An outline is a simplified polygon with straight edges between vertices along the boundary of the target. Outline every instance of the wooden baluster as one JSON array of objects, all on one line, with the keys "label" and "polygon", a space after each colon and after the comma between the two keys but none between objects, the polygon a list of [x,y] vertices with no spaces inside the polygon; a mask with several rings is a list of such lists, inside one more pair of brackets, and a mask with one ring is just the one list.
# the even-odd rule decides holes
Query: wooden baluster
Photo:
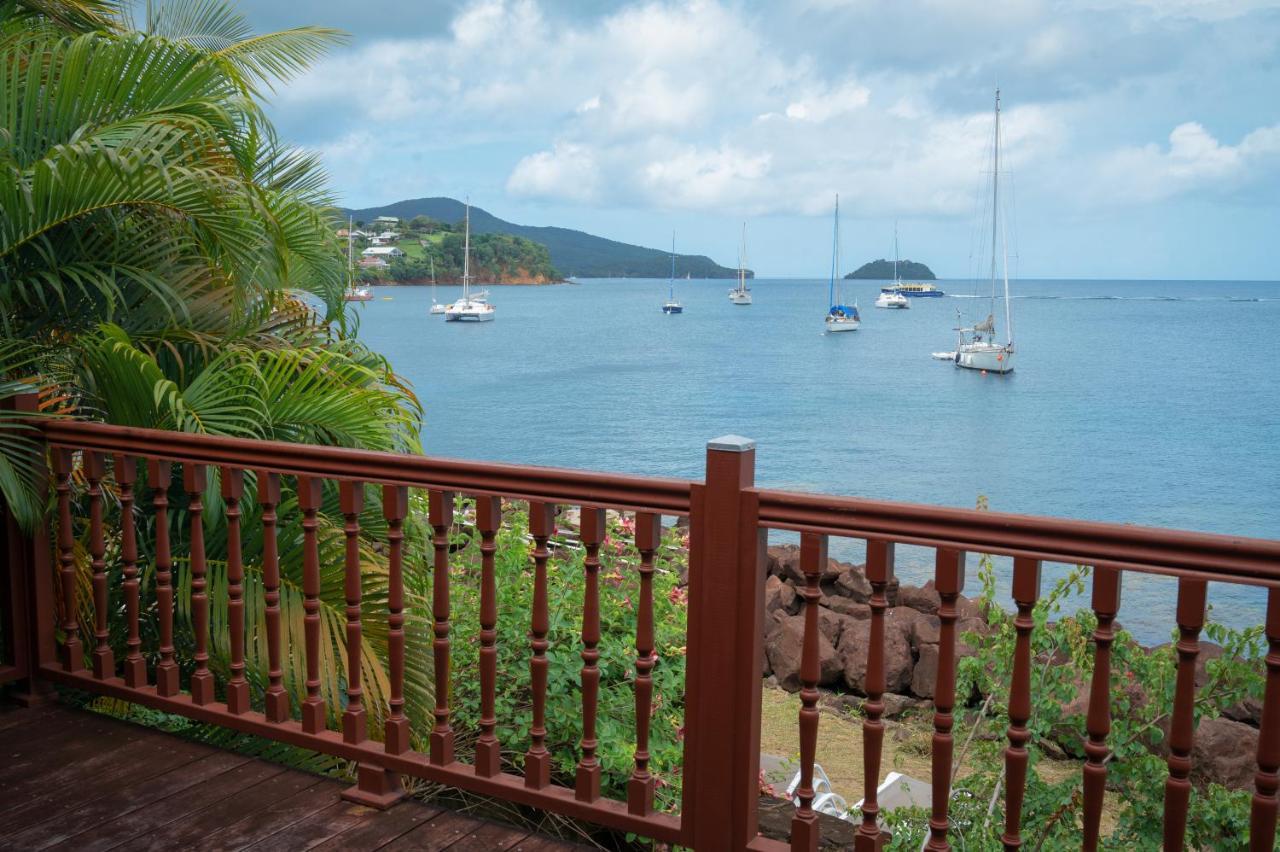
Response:
[{"label": "wooden baluster", "polygon": [[1107,772],[1106,765],[1110,752],[1106,741],[1110,731],[1110,700],[1111,648],[1114,638],[1112,624],[1120,606],[1121,571],[1104,566],[1096,566],[1092,594],[1092,607],[1098,620],[1094,635],[1094,665],[1086,727],[1088,738],[1084,746],[1087,758],[1083,771],[1083,787],[1084,791],[1083,820],[1084,824],[1082,848],[1086,850],[1096,850],[1099,842],[1099,829],[1104,797]]},{"label": "wooden baluster", "polygon": [[547,503],[529,502],[530,533],[534,540],[533,556],[535,571],[535,580],[531,632],[531,644],[532,654],[530,663],[533,706],[533,715],[530,733],[531,743],[525,757],[525,786],[540,790],[550,783],[551,756],[545,746],[545,705],[549,662],[546,656],[549,643],[546,637],[549,627],[547,581],[548,541],[554,525],[555,507]]},{"label": "wooden baluster", "polygon": [[1176,644],[1178,663],[1174,702],[1169,741],[1170,754],[1168,758],[1169,774],[1165,787],[1164,828],[1164,850],[1183,850],[1190,791],[1191,753],[1194,739],[1193,724],[1195,692],[1195,670],[1199,649],[1199,635],[1205,621],[1207,581],[1180,577],[1178,583],[1177,618],[1180,638]]},{"label": "wooden baluster", "polygon": [[72,519],[70,496],[73,461],[72,451],[64,448],[54,448],[51,452],[54,468],[59,519],[58,533],[64,640],[61,650],[64,671],[75,672],[84,669],[83,652],[78,619],[78,605],[76,588],[75,541]]},{"label": "wooden baluster", "polygon": [[361,606],[362,601],[360,547],[359,536],[360,528],[359,517],[364,501],[364,487],[362,482],[344,480],[340,484],[340,506],[344,519],[345,555],[344,590],[345,600],[347,655],[347,705],[343,713],[342,722],[344,741],[351,744],[363,742],[367,737],[367,713],[363,705],[363,694],[361,683],[362,643]]},{"label": "wooden baluster", "polygon": [[648,749],[652,698],[652,671],[655,665],[654,652],[655,638],[652,580],[654,572],[654,558],[661,540],[661,518],[651,513],[637,512],[635,518],[635,543],[640,555],[639,575],[640,587],[637,619],[635,701],[636,747],[634,759],[635,765],[628,783],[628,809],[631,814],[646,815],[653,811],[655,780],[649,769],[650,754]]},{"label": "wooden baluster", "polygon": [[932,815],[929,822],[930,833],[926,850],[946,850],[951,848],[948,839],[953,747],[952,729],[954,720],[952,712],[955,698],[957,597],[963,588],[965,576],[965,552],[939,548],[937,552],[935,582],[941,601],[938,613],[940,621],[939,656],[934,700],[935,706],[934,726],[935,730],[932,741]]},{"label": "wooden baluster", "polygon": [[450,725],[449,691],[451,665],[450,660],[450,644],[449,535],[453,521],[454,493],[434,490],[429,493],[429,520],[434,533],[433,602],[434,636],[433,645],[435,692],[434,726],[430,736],[430,761],[438,766],[454,762],[454,733]]},{"label": "wooden baluster", "polygon": [[148,459],[148,483],[152,490],[152,501],[155,514],[155,539],[156,593],[159,627],[159,659],[156,670],[156,690],[158,695],[168,697],[177,695],[179,691],[179,668],[176,661],[173,634],[174,608],[174,592],[172,584],[172,561],[168,513],[168,490],[171,480],[171,466],[168,460]]},{"label": "wooden baluster", "polygon": [[107,679],[115,676],[114,656],[110,645],[108,623],[108,587],[105,564],[105,541],[103,525],[103,501],[101,481],[105,474],[105,463],[102,453],[94,451],[84,451],[82,463],[88,487],[90,522],[90,536],[89,547],[91,559],[92,584],[95,615],[95,646],[92,657],[94,678]]},{"label": "wooden baluster", "polygon": [[403,523],[408,511],[408,490],[405,486],[383,485],[383,513],[388,525],[388,652],[390,685],[389,712],[384,727],[385,751],[389,754],[402,754],[410,749],[410,724],[404,713],[405,700],[403,696],[405,661],[403,558]]},{"label": "wooden baluster", "polygon": [[134,515],[135,494],[134,489],[137,473],[136,459],[132,456],[116,454],[114,458],[114,474],[119,491],[121,511],[121,558],[123,565],[123,579],[122,588],[125,599],[128,636],[126,642],[127,653],[123,665],[124,682],[131,688],[140,688],[147,685],[147,665],[141,653],[141,644],[139,618],[140,614],[140,588],[138,576],[136,527]]},{"label": "wooden baluster", "polygon": [[280,723],[290,720],[290,698],[283,685],[281,637],[280,586],[277,532],[277,508],[281,496],[279,474],[259,471],[257,475],[258,501],[262,508],[264,613],[268,651],[268,684],[264,698],[266,719],[270,722]]},{"label": "wooden baluster", "polygon": [[893,542],[879,539],[868,539],[867,544],[866,576],[872,588],[870,600],[869,649],[865,681],[867,697],[864,703],[863,742],[864,784],[863,818],[855,838],[855,849],[859,852],[877,852],[884,847],[878,821],[879,808],[877,795],[885,727],[882,718],[885,707],[883,700],[885,685],[884,654],[885,612],[888,607],[886,588],[894,576],[895,546]]},{"label": "wooden baluster", "polygon": [[1262,715],[1257,751],[1258,770],[1255,776],[1256,791],[1252,799],[1250,827],[1250,852],[1266,852],[1273,849],[1276,834],[1278,805],[1277,792],[1280,787],[1280,588],[1271,588],[1268,592],[1268,603],[1265,627],[1269,648],[1265,660],[1267,672]]},{"label": "wooden baluster", "polygon": [[302,729],[308,733],[318,733],[326,729],[326,706],[321,694],[320,669],[320,611],[319,595],[321,590],[317,533],[318,522],[317,516],[322,500],[322,480],[312,477],[298,476],[297,483],[299,505],[303,515],[304,557],[303,574],[305,655],[306,659],[306,696],[302,706]]},{"label": "wooden baluster", "polygon": [[1027,744],[1032,736],[1026,726],[1031,714],[1031,670],[1033,619],[1032,615],[1040,590],[1041,562],[1033,559],[1015,558],[1013,572],[1013,596],[1017,609],[1014,623],[1016,638],[1008,709],[1009,723],[1007,734],[1009,745],[1005,751],[1006,783],[1005,806],[1005,831],[1001,839],[1006,850],[1017,850],[1023,845],[1020,829],[1028,760]]},{"label": "wooden baluster", "polygon": [[[342,718],[344,742],[351,744],[363,742],[367,736],[367,711],[364,707],[360,677],[362,633],[359,534],[359,515],[363,507],[364,487],[362,482],[342,481],[339,487],[346,545],[344,589],[347,620],[348,674],[347,706]],[[390,506],[384,505],[384,514],[392,521],[389,537],[393,552],[389,606],[396,621],[389,620],[389,627],[399,635],[389,634],[389,648],[392,655],[392,699],[400,702],[393,712],[400,718],[394,725],[391,716],[387,721],[388,738],[383,751],[392,752],[397,748],[402,752],[408,749],[408,724],[403,715],[404,636],[403,631],[402,533],[400,523],[407,511],[407,490],[387,485],[383,492],[391,497]],[[341,793],[344,799],[380,809],[387,809],[406,796],[397,775],[374,763],[360,762],[357,766],[357,784]]]},{"label": "wooden baluster", "polygon": [[188,508],[190,519],[190,557],[191,589],[190,596],[195,646],[193,657],[195,668],[191,676],[190,691],[193,704],[202,705],[212,702],[214,698],[214,678],[208,667],[209,608],[208,604],[203,522],[203,493],[207,483],[206,468],[201,464],[183,463],[184,489],[189,499]]},{"label": "wooden baluster", "polygon": [[791,849],[795,852],[816,852],[821,834],[817,815],[811,806],[814,798],[813,779],[819,719],[817,682],[820,676],[819,663],[819,641],[818,602],[820,598],[819,581],[822,569],[827,565],[827,536],[811,533],[801,533],[800,567],[805,577],[805,586],[798,591],[803,600],[804,626],[800,677],[801,681],[799,718],[800,760],[800,779],[796,794],[799,802],[791,824]]},{"label": "wooden baluster", "polygon": [[581,656],[583,663],[581,674],[583,713],[583,733],[581,743],[581,756],[576,773],[575,796],[580,801],[593,802],[599,798],[601,769],[597,756],[596,721],[600,672],[598,667],[600,634],[599,577],[599,548],[606,534],[606,510],[584,507],[580,511],[580,538],[585,549],[584,568],[585,580]]},{"label": "wooden baluster", "polygon": [[495,707],[497,652],[497,609],[494,560],[496,551],[495,537],[501,522],[501,499],[494,497],[476,497],[476,522],[481,538],[481,594],[479,619],[481,648],[479,654],[481,693],[480,734],[476,745],[475,772],[482,777],[491,777],[499,774],[501,747],[495,733],[496,726]]},{"label": "wooden baluster", "polygon": [[241,545],[241,512],[240,502],[243,496],[243,470],[223,467],[221,471],[221,491],[224,502],[227,525],[227,561],[228,607],[227,614],[231,656],[230,677],[226,687],[226,704],[228,712],[238,715],[250,710],[249,685],[245,677],[245,622],[243,592],[243,561]]}]

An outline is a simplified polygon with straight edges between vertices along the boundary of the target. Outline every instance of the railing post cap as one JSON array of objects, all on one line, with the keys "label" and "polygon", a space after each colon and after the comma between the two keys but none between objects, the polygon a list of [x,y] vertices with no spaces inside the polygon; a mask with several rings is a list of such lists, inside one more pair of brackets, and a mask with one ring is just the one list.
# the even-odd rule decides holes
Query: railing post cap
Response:
[{"label": "railing post cap", "polygon": [[713,439],[707,442],[708,451],[746,452],[755,449],[756,445],[755,440],[737,435],[730,434]]}]

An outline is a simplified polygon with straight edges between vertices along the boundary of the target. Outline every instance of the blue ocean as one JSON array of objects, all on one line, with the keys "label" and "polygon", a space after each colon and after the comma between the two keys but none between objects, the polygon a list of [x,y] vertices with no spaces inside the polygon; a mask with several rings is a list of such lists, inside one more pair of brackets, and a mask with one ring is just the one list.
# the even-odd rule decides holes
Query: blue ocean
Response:
[{"label": "blue ocean", "polygon": [[[497,321],[467,326],[428,315],[431,287],[375,287],[375,300],[355,306],[361,337],[410,381],[425,407],[424,449],[432,455],[699,478],[707,439],[733,432],[757,440],[757,483],[766,486],[971,508],[982,494],[996,510],[1280,538],[1280,282],[1018,280],[1011,305],[1018,364],[1014,375],[985,377],[930,358],[932,352],[954,349],[956,320],[983,319],[991,307],[970,282],[938,281],[947,298],[913,299],[910,311],[874,309],[879,282],[844,282],[844,301],[858,301],[864,322],[855,334],[825,335],[826,281],[755,280],[752,307],[728,302],[729,281],[677,281],[684,315],[663,315],[667,281],[598,279],[568,286],[491,288]],[[1173,624],[1174,581],[1126,575],[1120,621],[1143,642],[1167,641]],[[1266,603],[1262,591],[1214,584],[1209,592],[1214,618],[1237,627],[1261,622]],[[928,550],[899,548],[899,577],[922,583],[933,571]],[[832,548],[844,558],[861,559],[858,542]],[[437,299],[450,302],[460,288],[440,286]],[[1046,582],[1064,569],[1051,565]]]}]

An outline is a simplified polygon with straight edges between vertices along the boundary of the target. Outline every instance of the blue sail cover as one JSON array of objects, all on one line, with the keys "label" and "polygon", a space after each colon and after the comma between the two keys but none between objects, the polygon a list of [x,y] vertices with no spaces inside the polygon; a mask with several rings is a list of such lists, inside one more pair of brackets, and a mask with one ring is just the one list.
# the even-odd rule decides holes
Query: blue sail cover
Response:
[{"label": "blue sail cover", "polygon": [[856,306],[840,305],[832,305],[829,310],[830,316],[843,316],[855,319],[860,319],[860,315]]}]

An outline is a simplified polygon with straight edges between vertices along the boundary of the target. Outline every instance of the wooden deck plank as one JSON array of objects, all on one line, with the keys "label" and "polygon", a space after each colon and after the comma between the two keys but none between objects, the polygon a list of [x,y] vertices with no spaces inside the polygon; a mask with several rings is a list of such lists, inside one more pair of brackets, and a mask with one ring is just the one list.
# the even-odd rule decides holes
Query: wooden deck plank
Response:
[{"label": "wooden deck plank", "polygon": [[[378,849],[443,813],[442,809],[414,801],[407,801],[385,812],[373,812],[365,817],[358,823],[353,823],[311,847],[301,845],[295,846],[288,843],[295,837],[293,829],[282,834],[286,842],[282,849],[297,849],[312,848],[318,852],[336,852],[340,850],[369,850]],[[276,848],[265,842],[253,852],[264,852]]]},{"label": "wooden deck plank", "polygon": [[0,849],[38,850],[46,848],[106,821],[120,817],[146,807],[156,801],[197,785],[212,777],[249,762],[251,758],[229,752],[216,752],[158,775],[119,787],[110,793],[87,802],[68,813],[59,815],[30,826],[23,831],[3,838]]},{"label": "wooden deck plank", "polygon": [[285,771],[250,786],[246,786],[196,812],[167,824],[164,830],[134,838],[116,848],[122,852],[165,852],[172,849],[203,848],[203,838],[245,815],[254,815],[276,803],[297,793],[325,783],[321,778],[301,772]]},{"label": "wooden deck plank", "polygon": [[340,786],[322,781],[316,784],[278,801],[263,809],[248,815],[201,839],[200,848],[209,852],[239,850],[286,829],[301,821],[310,823],[317,813],[340,802]]},{"label": "wooden deck plank", "polygon": [[338,799],[345,784],[185,740],[174,735],[55,703],[35,708],[2,708],[0,719],[0,852],[46,849],[129,852],[180,848],[266,852],[314,849],[332,851],[387,849],[464,852],[563,852],[587,847],[534,836],[526,831],[409,800],[383,813]]},{"label": "wooden deck plank", "polygon": [[164,833],[165,827],[233,794],[238,791],[285,772],[282,767],[258,761],[251,761],[212,778],[196,787],[159,800],[147,807],[100,825],[74,836],[50,848],[72,850],[80,852],[100,852],[144,835]]},{"label": "wooden deck plank", "polygon": [[286,852],[295,849],[310,849],[351,829],[383,816],[384,812],[350,802],[339,801],[302,820],[298,821],[246,848],[256,852]]},{"label": "wooden deck plank", "polygon": [[[34,730],[28,731],[24,728],[10,728],[0,740],[0,757],[4,757],[0,768],[0,801],[9,797],[8,785],[31,775],[71,763],[102,748],[118,731],[115,720],[86,713],[58,714]],[[140,738],[143,734],[137,733],[133,738]]]},{"label": "wooden deck plank", "polygon": [[112,791],[133,779],[146,778],[189,764],[213,752],[205,746],[166,737],[160,738],[145,736],[123,742],[119,747],[100,752],[75,764],[31,778],[31,786],[23,792],[15,792],[14,807],[0,812],[0,832],[18,831],[33,824],[75,809],[82,804]]},{"label": "wooden deck plank", "polygon": [[389,852],[438,852],[447,848],[482,825],[479,820],[456,813],[446,812],[380,848]]},{"label": "wooden deck plank", "polygon": [[454,843],[447,847],[448,852],[489,852],[489,850],[507,850],[529,837],[528,832],[506,825],[495,823],[487,823],[467,834]]}]

